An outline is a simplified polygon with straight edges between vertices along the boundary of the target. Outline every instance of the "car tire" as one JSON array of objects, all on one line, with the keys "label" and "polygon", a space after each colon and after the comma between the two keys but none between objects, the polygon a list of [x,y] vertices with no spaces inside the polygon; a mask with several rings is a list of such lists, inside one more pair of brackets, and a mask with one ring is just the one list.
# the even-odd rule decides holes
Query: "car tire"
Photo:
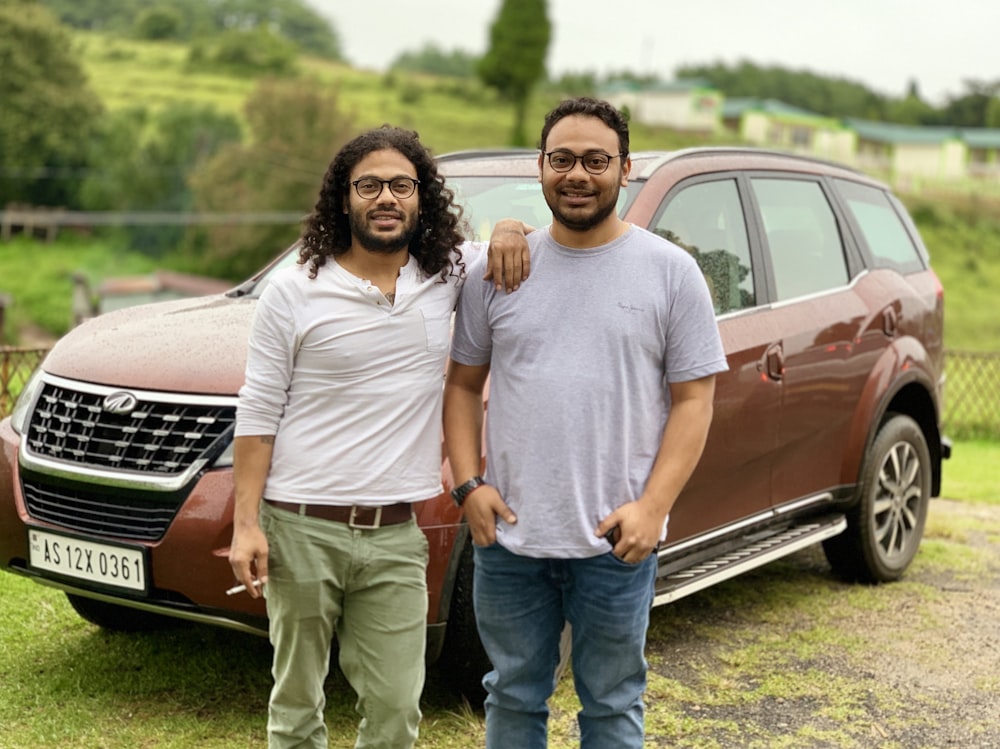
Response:
[{"label": "car tire", "polygon": [[482,685],[482,678],[493,667],[480,641],[476,625],[473,602],[473,589],[474,567],[472,542],[468,539],[463,546],[454,582],[443,650],[439,662],[439,668],[446,681],[473,705],[481,705],[485,697],[485,691]]},{"label": "car tire", "polygon": [[179,626],[181,621],[161,615],[66,592],[68,601],[77,614],[85,620],[107,630],[121,632],[142,632],[160,630],[173,626]]},{"label": "car tire", "polygon": [[925,436],[917,423],[909,416],[889,413],[883,422],[865,457],[859,479],[857,500],[847,514],[848,527],[844,532],[823,542],[824,552],[835,573],[845,581],[875,583],[895,581],[901,577],[916,555],[922,538],[931,492],[932,464]]},{"label": "car tire", "polygon": [[[486,695],[481,679],[492,669],[492,665],[481,643],[475,621],[473,598],[474,560],[471,538],[465,544],[460,558],[453,591],[443,650],[439,662],[441,672],[447,682],[467,699],[470,704],[476,706],[482,705]],[[571,658],[571,629],[568,623],[561,634],[559,652],[559,660],[554,677],[557,683],[569,669]]]}]

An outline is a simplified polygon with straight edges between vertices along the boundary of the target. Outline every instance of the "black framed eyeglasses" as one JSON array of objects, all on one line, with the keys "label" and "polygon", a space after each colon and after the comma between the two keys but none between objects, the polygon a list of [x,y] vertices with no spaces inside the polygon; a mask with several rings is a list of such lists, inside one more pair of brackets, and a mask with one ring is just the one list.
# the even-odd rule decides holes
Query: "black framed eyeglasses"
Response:
[{"label": "black framed eyeglasses", "polygon": [[408,177],[397,177],[387,180],[380,179],[373,177],[364,177],[351,182],[358,196],[365,200],[374,200],[380,196],[385,186],[388,185],[391,194],[398,199],[405,199],[411,197],[419,184],[419,180]]},{"label": "black framed eyeglasses", "polygon": [[579,160],[582,164],[584,169],[591,174],[598,175],[607,171],[613,158],[626,156],[623,151],[616,154],[608,154],[601,151],[589,151],[580,156],[566,149],[557,149],[544,154],[550,166],[555,172],[563,173],[571,171]]}]

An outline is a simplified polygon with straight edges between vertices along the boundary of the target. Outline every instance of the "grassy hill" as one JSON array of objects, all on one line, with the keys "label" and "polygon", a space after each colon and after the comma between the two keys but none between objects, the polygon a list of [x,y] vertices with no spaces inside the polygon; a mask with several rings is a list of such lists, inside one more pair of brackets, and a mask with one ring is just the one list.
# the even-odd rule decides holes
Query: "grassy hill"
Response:
[{"label": "grassy hill", "polygon": [[945,289],[945,342],[952,349],[972,351],[1000,351],[1000,232],[1000,204],[983,202],[972,199],[960,201],[943,196],[902,196],[909,206],[931,256],[931,261]]},{"label": "grassy hill", "polygon": [[[317,59],[302,58],[298,75],[311,77],[318,86],[338,87],[342,101],[361,128],[391,122],[418,130],[423,140],[437,153],[470,148],[500,146],[507,143],[512,121],[511,108],[476,82],[406,74],[383,75]],[[996,312],[1000,293],[1000,206],[953,195],[903,195],[913,212],[946,290],[946,344],[953,349],[1000,351],[1000,316]],[[242,116],[243,103],[258,83],[255,79],[187,71],[187,47],[170,42],[142,42],[90,33],[75,33],[74,40],[92,85],[109,109],[140,105],[155,109],[173,101],[185,100],[211,104],[220,110]],[[126,252],[111,242],[68,237],[40,252],[35,244],[21,240],[0,245],[0,292],[16,293],[15,306],[8,311],[7,340],[18,339],[16,332],[31,323],[58,336],[70,325],[70,273],[82,270],[96,283],[106,276],[148,272],[155,266],[151,258]],[[682,147],[705,141],[664,130],[632,125],[633,149]],[[559,91],[543,90],[534,97],[529,113],[529,122],[541,123],[544,114],[561,98]]]},{"label": "grassy hill", "polygon": [[[298,75],[316,81],[316,85],[337,88],[344,106],[353,114],[360,129],[390,123],[418,130],[423,141],[437,153],[473,148],[502,146],[508,143],[513,120],[512,108],[475,80],[450,79],[407,73],[380,74],[317,58],[303,57],[298,61]],[[186,64],[188,48],[179,43],[138,41],[88,32],[74,32],[74,38],[92,87],[109,109],[140,105],[154,109],[171,102],[182,101],[210,104],[219,110],[242,117],[243,102],[257,84],[256,79],[189,71]],[[674,148],[705,141],[699,138],[636,125],[632,129],[633,148]],[[549,89],[535,94],[527,118],[540,128],[544,114],[562,98],[560,92]]]}]

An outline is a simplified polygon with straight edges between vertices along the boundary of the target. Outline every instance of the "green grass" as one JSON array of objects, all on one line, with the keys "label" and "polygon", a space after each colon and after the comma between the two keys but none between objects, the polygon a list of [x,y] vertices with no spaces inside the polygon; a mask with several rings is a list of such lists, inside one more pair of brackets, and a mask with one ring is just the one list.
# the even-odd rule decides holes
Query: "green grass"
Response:
[{"label": "green grass", "polygon": [[0,291],[12,296],[12,304],[5,314],[6,340],[18,342],[18,331],[28,324],[33,324],[54,335],[60,335],[70,328],[72,321],[72,275],[79,272],[87,277],[95,290],[102,280],[111,276],[142,275],[156,269],[157,263],[150,257],[126,250],[112,240],[95,240],[64,233],[56,243],[46,244],[20,237],[0,243]]},{"label": "green grass", "polygon": [[208,104],[222,112],[242,116],[243,103],[256,84],[254,79],[204,73],[190,73],[185,70],[187,47],[173,42],[146,42],[85,32],[73,32],[74,44],[82,60],[91,86],[110,110],[143,105],[155,111],[165,105],[181,101]]},{"label": "green grass", "polygon": [[[892,684],[876,687],[865,659],[873,639],[856,625],[864,616],[905,617],[907,637],[922,637],[939,625],[927,609],[949,590],[919,582],[921,577],[947,575],[959,581],[984,574],[990,561],[982,546],[967,542],[976,534],[1000,538],[1000,525],[937,513],[933,503],[923,546],[906,580],[889,586],[851,586],[833,580],[818,549],[809,550],[653,612],[649,639],[650,681],[646,730],[660,745],[689,749],[726,749],[733,746],[800,749],[813,746],[867,747],[872,711],[884,717],[886,729],[903,736],[919,717],[906,706],[909,695]],[[0,573],[0,749],[134,749],[242,749],[264,746],[267,696],[270,688],[270,647],[265,639],[203,626],[179,625],[160,632],[128,635],[105,632],[79,619],[60,592],[12,574]],[[424,694],[421,748],[464,749],[483,745],[483,716],[449,691],[433,668]],[[947,496],[1000,505],[995,466],[1000,455],[1000,443],[959,443],[946,470]],[[332,749],[353,747],[356,725],[353,693],[336,668],[327,681],[327,715]],[[579,705],[570,679],[564,679],[553,696],[550,747],[562,749],[577,746],[575,718]],[[789,725],[785,736],[767,734],[761,714],[771,710],[804,711],[801,725]],[[935,669],[946,653],[921,649],[919,659]],[[685,644],[695,639],[709,655],[689,656]],[[835,668],[836,663],[856,664],[856,679]]]},{"label": "green grass", "polygon": [[942,496],[969,502],[988,504],[1000,504],[1000,442],[992,441],[962,441],[954,446],[952,457],[944,463],[943,474]]},{"label": "green grass", "polygon": [[929,208],[919,202],[913,203],[913,215],[931,255],[931,260],[945,290],[945,340],[950,348],[974,351],[1000,351],[1000,316],[996,311],[998,295],[1000,291],[1000,219],[1000,202],[985,206],[970,200],[957,210],[942,208]]},{"label": "green grass", "polygon": [[[362,70],[318,58],[300,58],[297,75],[315,80],[316,84],[338,90],[343,107],[354,116],[359,129],[377,126],[387,122],[417,130],[423,142],[438,154],[458,150],[508,145],[513,122],[512,108],[475,80],[453,80],[408,73],[388,75]],[[168,104],[182,101],[208,104],[242,119],[244,102],[258,83],[253,78],[189,71],[186,66],[187,47],[179,43],[130,40],[91,32],[73,31],[73,38],[92,87],[109,110],[141,105],[155,111]],[[632,148],[672,148],[704,142],[703,138],[681,135],[667,130],[636,125],[632,134]],[[541,88],[528,106],[528,122],[540,124],[545,113],[563,97],[556,91]],[[535,134],[537,126],[528,129]]]}]

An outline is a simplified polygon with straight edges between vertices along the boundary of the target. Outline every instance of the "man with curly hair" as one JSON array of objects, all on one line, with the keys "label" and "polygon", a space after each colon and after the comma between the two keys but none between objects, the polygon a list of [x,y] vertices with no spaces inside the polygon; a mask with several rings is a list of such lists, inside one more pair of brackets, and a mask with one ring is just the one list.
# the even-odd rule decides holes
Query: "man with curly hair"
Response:
[{"label": "man with curly hair", "polygon": [[[265,592],[274,651],[268,725],[269,748],[327,747],[324,686],[334,634],[338,638],[340,667],[356,692],[361,719],[356,747],[412,747],[417,737],[424,676],[427,540],[414,519],[412,503],[439,495],[442,380],[449,346],[451,315],[466,273],[459,225],[461,212],[416,133],[386,125],[362,134],[343,147],[328,167],[315,209],[305,223],[297,265],[277,273],[258,301],[251,333],[245,384],[240,392],[235,439],[235,517],[230,559],[236,576],[254,598]],[[498,223],[492,276],[503,279],[503,259],[518,267],[527,248],[519,221]]]}]

